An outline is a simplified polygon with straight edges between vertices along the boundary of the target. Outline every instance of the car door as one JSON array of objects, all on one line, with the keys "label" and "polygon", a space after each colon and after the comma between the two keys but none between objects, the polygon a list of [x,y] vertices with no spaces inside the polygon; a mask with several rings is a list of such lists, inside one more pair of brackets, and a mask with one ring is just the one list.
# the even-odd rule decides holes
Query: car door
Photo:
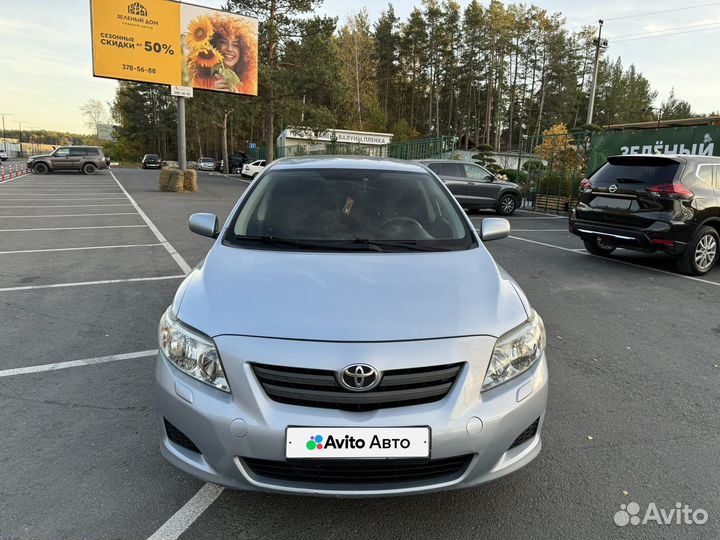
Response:
[{"label": "car door", "polygon": [[53,170],[66,170],[70,168],[68,162],[70,154],[70,148],[59,148],[52,153],[50,157],[50,162],[51,160]]},{"label": "car door", "polygon": [[461,163],[439,162],[426,164],[431,170],[437,174],[459,202],[464,205],[467,198],[467,187]]},{"label": "car door", "polygon": [[713,165],[714,181],[713,185],[714,187],[714,193],[716,201],[716,204],[720,204],[720,165]]},{"label": "car door", "polygon": [[84,162],[86,161],[86,157],[88,153],[87,149],[83,148],[71,148],[66,162],[67,164],[67,169],[74,170],[79,170]]},{"label": "car door", "polygon": [[467,178],[467,195],[468,203],[477,208],[491,208],[496,205],[497,199],[502,186],[495,182],[495,177],[486,169],[478,165],[470,163],[463,164],[465,174]]}]

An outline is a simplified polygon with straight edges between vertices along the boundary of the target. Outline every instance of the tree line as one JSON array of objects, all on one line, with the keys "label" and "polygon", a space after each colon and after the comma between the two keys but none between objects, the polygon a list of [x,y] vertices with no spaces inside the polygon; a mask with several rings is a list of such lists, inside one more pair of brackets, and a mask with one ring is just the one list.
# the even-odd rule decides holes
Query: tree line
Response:
[{"label": "tree line", "polygon": [[[515,149],[525,136],[538,135],[553,125],[564,124],[569,128],[585,129],[588,103],[595,53],[595,28],[568,29],[560,13],[552,14],[536,6],[491,1],[487,7],[474,0],[463,9],[455,0],[424,0],[402,21],[390,4],[374,22],[363,8],[341,24],[337,19],[314,15],[322,0],[228,0],[225,9],[259,18],[259,96],[245,97],[196,90],[187,107],[188,156],[221,156],[225,140],[230,151],[245,150],[249,141],[272,150],[278,133],[287,126],[302,126],[317,131],[334,128],[393,133],[395,142],[444,135],[457,136],[461,149],[489,145],[496,151]],[[176,151],[175,105],[167,87],[121,81],[111,111],[119,128],[115,151],[124,159],[151,152],[172,156]],[[672,93],[659,110],[652,108],[658,92],[634,65],[625,66],[620,58],[603,58],[599,64],[594,123],[600,125],[692,116],[690,105]]]}]

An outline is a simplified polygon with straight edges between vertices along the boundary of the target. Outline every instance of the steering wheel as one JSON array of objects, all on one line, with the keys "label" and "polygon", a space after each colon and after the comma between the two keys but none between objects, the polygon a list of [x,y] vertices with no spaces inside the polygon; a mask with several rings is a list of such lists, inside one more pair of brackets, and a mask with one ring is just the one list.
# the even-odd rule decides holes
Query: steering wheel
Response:
[{"label": "steering wheel", "polygon": [[422,230],[425,230],[420,223],[416,220],[412,218],[408,217],[397,216],[388,219],[381,224],[379,228],[381,230],[388,225],[395,222],[402,223],[409,223],[418,227]]}]

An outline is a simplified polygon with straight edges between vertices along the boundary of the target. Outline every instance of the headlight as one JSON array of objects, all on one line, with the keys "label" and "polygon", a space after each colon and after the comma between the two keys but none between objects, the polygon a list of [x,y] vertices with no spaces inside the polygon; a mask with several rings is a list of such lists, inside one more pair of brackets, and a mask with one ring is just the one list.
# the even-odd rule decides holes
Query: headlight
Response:
[{"label": "headlight", "polygon": [[528,320],[500,337],[495,345],[483,385],[483,390],[489,389],[507,381],[519,375],[529,369],[541,356],[545,348],[546,340],[544,325],[538,314],[533,309]]},{"label": "headlight", "polygon": [[170,306],[162,316],[158,329],[159,347],[168,359],[179,369],[188,375],[218,389],[229,393],[230,389],[216,347],[211,339],[183,325],[172,312]]}]

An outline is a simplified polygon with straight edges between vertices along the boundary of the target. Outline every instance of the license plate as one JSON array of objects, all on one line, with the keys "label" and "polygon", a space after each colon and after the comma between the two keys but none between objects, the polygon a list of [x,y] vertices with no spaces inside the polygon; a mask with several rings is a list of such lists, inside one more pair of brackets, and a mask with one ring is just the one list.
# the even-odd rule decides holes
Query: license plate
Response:
[{"label": "license plate", "polygon": [[342,459],[365,458],[430,458],[430,427],[347,428],[337,427],[288,427],[286,433],[286,458],[295,459],[327,459],[338,458]]},{"label": "license plate", "polygon": [[590,206],[593,208],[598,208],[616,210],[629,210],[633,201],[633,199],[614,197],[597,196],[591,201]]}]

